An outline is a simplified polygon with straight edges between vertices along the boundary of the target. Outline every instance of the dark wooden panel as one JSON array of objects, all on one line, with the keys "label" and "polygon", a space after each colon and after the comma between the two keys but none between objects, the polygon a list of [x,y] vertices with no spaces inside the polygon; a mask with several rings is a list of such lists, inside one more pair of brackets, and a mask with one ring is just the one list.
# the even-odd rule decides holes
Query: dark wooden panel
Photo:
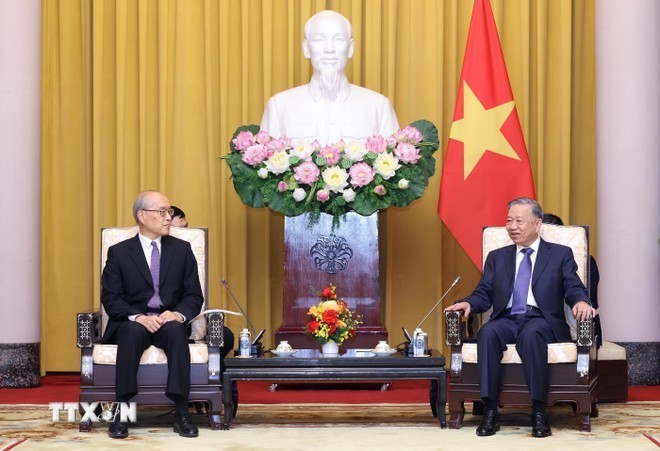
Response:
[{"label": "dark wooden panel", "polygon": [[[320,301],[318,295],[322,289],[330,283],[337,287],[337,294],[346,301],[349,307],[362,317],[363,324],[357,334],[367,334],[369,343],[387,339],[386,331],[382,325],[379,266],[378,213],[366,217],[350,212],[336,229],[332,230],[332,217],[323,213],[318,224],[310,229],[308,215],[285,218],[284,255],[284,285],[282,325],[276,333],[276,340],[292,340],[294,347],[298,342],[310,345],[313,341],[305,340],[303,333],[305,325],[308,321],[307,309]],[[352,345],[364,341],[356,339]]]},{"label": "dark wooden panel", "polygon": [[597,360],[598,376],[599,380],[598,391],[599,402],[627,402],[628,396],[628,372],[626,360]]}]

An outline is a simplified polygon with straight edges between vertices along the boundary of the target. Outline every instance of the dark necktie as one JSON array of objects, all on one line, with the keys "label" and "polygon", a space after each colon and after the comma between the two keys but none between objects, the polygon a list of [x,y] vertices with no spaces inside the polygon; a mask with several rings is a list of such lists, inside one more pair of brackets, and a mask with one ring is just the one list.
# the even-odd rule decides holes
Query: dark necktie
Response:
[{"label": "dark necktie", "polygon": [[531,259],[531,254],[534,250],[530,248],[524,248],[520,251],[524,254],[523,259],[520,264],[514,285],[511,314],[524,314],[527,310],[527,300],[530,283],[532,266]]},{"label": "dark necktie", "polygon": [[147,310],[147,315],[159,315],[160,313],[159,279],[160,275],[160,255],[156,241],[152,241],[151,265],[150,270],[154,287],[154,294],[148,303]]}]

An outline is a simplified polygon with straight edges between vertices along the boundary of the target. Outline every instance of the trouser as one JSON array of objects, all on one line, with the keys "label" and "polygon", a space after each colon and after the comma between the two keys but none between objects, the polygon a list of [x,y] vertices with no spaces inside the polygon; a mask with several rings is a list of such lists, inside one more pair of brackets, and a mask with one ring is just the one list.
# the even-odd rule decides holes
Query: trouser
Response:
[{"label": "trouser", "polygon": [[480,382],[481,398],[498,399],[501,376],[501,360],[507,344],[516,344],[516,349],[521,359],[525,376],[530,392],[533,401],[547,402],[547,364],[548,354],[547,345],[556,341],[549,324],[538,309],[534,308],[524,314],[518,315],[512,315],[508,312],[503,316],[487,322],[480,330],[477,336],[477,365]]},{"label": "trouser", "polygon": [[142,354],[151,344],[163,350],[167,356],[168,376],[166,390],[166,395],[175,401],[182,397],[187,400],[190,392],[190,352],[188,344],[189,329],[184,325],[175,321],[166,322],[153,335],[140,323],[133,321],[126,321],[121,324],[116,334],[117,340],[116,379],[115,383],[116,401],[127,402],[137,393],[137,372]]}]

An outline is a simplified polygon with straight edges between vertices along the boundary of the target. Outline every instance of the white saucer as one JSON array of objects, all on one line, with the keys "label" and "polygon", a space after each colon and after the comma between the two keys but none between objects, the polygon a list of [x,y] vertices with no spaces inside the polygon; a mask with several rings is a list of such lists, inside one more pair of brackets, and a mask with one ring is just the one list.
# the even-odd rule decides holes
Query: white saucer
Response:
[{"label": "white saucer", "polygon": [[378,351],[374,349],[374,350],[371,351],[377,356],[380,357],[389,356],[396,353],[398,351],[395,349],[391,349],[388,351]]},{"label": "white saucer", "polygon": [[295,350],[287,351],[278,351],[273,349],[269,351],[277,356],[284,357],[292,356],[296,351]]}]

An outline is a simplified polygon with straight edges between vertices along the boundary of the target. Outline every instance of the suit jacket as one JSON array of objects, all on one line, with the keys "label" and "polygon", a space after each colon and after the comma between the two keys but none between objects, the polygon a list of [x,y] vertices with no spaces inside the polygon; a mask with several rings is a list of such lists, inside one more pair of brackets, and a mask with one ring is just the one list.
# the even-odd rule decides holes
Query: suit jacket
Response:
[{"label": "suit jacket", "polygon": [[[589,301],[587,291],[577,274],[577,266],[571,249],[565,246],[547,242],[541,239],[532,276],[531,286],[536,302],[544,317],[549,323],[558,342],[571,341],[569,327],[565,320],[564,301],[572,308],[579,301]],[[481,280],[471,295],[463,300],[471,304],[473,313],[481,313],[493,306],[492,320],[503,315],[514,288],[516,263],[516,245],[511,245],[490,252],[486,260]]]},{"label": "suit jacket", "polygon": [[[103,343],[115,342],[115,334],[120,323],[128,320],[128,315],[147,314],[147,305],[154,292],[154,288],[151,273],[138,237],[136,236],[111,246],[108,250],[108,257],[102,276],[101,301],[109,317],[109,321],[102,339]],[[196,259],[188,242],[171,236],[163,236],[161,243],[161,257],[159,290],[163,310],[168,310],[181,313],[189,320],[195,317],[200,311],[203,304],[203,298]]]}]

